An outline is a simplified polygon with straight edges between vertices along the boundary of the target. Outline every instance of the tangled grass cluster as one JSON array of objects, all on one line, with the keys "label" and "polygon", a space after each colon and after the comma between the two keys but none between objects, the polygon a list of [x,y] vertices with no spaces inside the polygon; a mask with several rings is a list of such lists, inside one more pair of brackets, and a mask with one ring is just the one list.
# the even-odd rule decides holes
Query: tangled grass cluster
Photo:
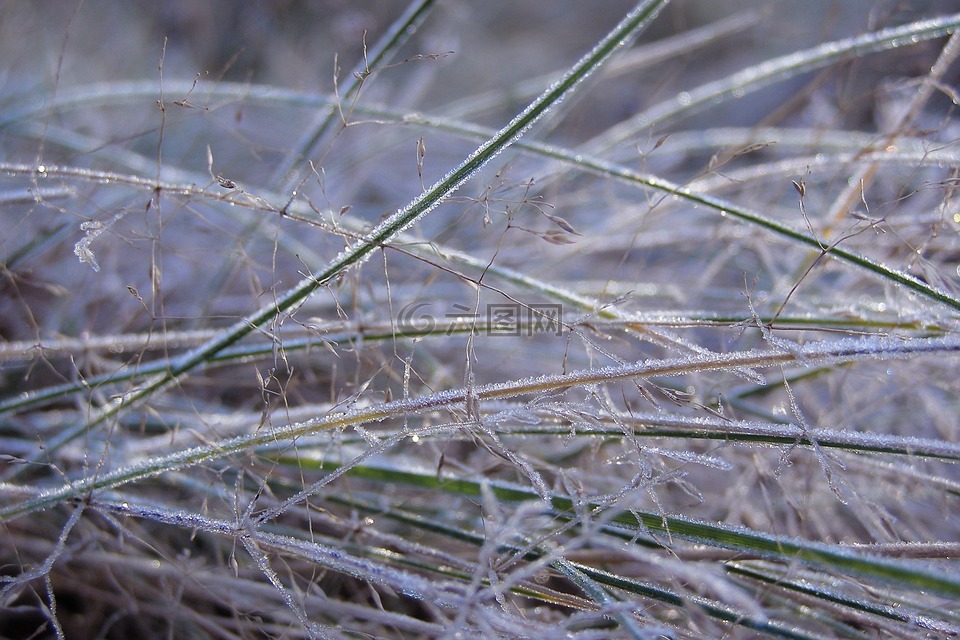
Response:
[{"label": "tangled grass cluster", "polygon": [[414,0],[402,10],[392,3],[87,3],[9,2],[0,5],[0,49],[8,63],[0,79],[0,636],[40,638],[620,638],[939,638],[960,634],[958,532],[960,246],[958,76],[960,15],[877,2],[769,3],[747,10],[733,2],[457,2]]}]

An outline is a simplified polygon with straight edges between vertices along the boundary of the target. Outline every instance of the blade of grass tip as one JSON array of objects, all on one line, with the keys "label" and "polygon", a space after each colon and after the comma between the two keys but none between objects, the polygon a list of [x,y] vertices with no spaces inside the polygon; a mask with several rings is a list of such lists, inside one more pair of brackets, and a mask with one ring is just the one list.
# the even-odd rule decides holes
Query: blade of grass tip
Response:
[{"label": "blade of grass tip", "polygon": [[960,29],[960,13],[947,16],[914,22],[909,24],[822,44],[809,49],[785,55],[742,70],[722,79],[707,83],[654,106],[609,129],[581,147],[584,153],[596,153],[629,139],[641,131],[696,112],[734,95],[739,98],[747,93],[810,71],[825,67],[834,62],[948,35]]},{"label": "blade of grass tip", "polygon": [[[617,609],[618,602],[604,587],[597,583],[571,563],[561,558],[551,563],[554,568],[564,575],[602,608],[612,608]],[[662,637],[660,630],[644,629],[631,612],[621,609],[612,615],[617,623],[635,640],[645,640],[656,637]]]},{"label": "blade of grass tip", "polygon": [[455,168],[408,204],[385,219],[363,239],[347,247],[325,267],[305,278],[270,304],[241,319],[218,336],[172,361],[168,371],[145,382],[95,411],[88,421],[64,430],[49,442],[33,462],[38,462],[89,429],[103,423],[122,410],[167,387],[220,352],[299,303],[350,267],[359,266],[377,249],[438,206],[442,200],[461,186],[493,158],[516,141],[539,119],[573,90],[616,51],[624,46],[652,21],[669,0],[645,0],[634,7],[619,24],[573,66],[563,77],[529,105],[494,136],[481,145]]},{"label": "blade of grass tip", "polygon": [[[419,0],[411,3],[405,11],[395,20],[372,48],[364,51],[363,57],[353,69],[340,96],[341,101],[348,104],[354,100],[370,74],[389,62],[397,51],[416,31],[432,10],[435,0]],[[279,185],[279,193],[285,193],[293,189],[298,178],[296,174],[297,166],[307,158],[337,118],[337,109],[332,104],[323,108],[317,119],[307,130],[297,145],[288,152],[276,169],[270,181],[270,185]]]}]

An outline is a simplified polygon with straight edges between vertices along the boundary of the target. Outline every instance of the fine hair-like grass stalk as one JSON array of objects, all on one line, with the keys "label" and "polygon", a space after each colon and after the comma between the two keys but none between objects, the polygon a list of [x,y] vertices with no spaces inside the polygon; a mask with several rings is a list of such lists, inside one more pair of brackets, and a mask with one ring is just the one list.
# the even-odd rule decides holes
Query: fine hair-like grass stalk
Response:
[{"label": "fine hair-like grass stalk", "polygon": [[7,637],[388,638],[520,637],[543,638],[883,638],[946,637],[960,633],[957,513],[960,208],[957,203],[960,14],[857,1],[820,14],[779,1],[745,12],[735,2],[477,3],[415,0],[404,5],[196,5],[192,14],[110,2],[50,13],[52,3],[10,3],[0,8],[0,50],[11,63],[0,81],[0,580],[0,635]]}]

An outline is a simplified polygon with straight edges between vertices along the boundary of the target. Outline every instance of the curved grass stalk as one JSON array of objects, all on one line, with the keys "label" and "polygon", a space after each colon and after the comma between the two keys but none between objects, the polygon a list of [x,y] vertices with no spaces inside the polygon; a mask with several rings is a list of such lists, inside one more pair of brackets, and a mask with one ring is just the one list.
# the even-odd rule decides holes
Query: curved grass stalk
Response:
[{"label": "curved grass stalk", "polygon": [[[771,84],[820,68],[837,61],[916,43],[950,34],[960,28],[960,13],[948,16],[917,22],[819,45],[810,49],[781,56],[707,84],[653,107],[597,137],[583,149],[604,148],[614,141],[632,136],[637,130],[695,111],[734,94],[738,97]],[[51,109],[75,108],[88,104],[106,101],[119,105],[126,99],[136,100],[157,95],[157,85],[152,82],[113,83],[76,90],[65,90],[58,93],[57,100],[52,106],[39,108],[29,106],[8,108],[5,118],[0,118],[0,128]],[[219,82],[215,87],[203,89],[206,95],[269,101],[277,100],[290,104],[330,110],[335,107],[335,100],[325,97],[319,98],[292,91]],[[195,87],[191,81],[165,81],[163,89],[169,93],[188,93]]]},{"label": "curved grass stalk", "polygon": [[23,204],[31,204],[47,200],[52,200],[75,197],[77,192],[72,188],[68,187],[46,187],[35,190],[14,190],[0,191],[0,206]]},{"label": "curved grass stalk", "polygon": [[[780,223],[756,211],[719,198],[697,193],[692,189],[653,175],[641,173],[614,163],[571,150],[528,140],[513,143],[515,148],[563,161],[584,171],[656,190],[709,208],[818,251],[825,249],[818,238]],[[955,310],[960,310],[960,299],[943,290],[863,256],[832,245],[827,255],[863,269]],[[392,112],[366,109],[365,113],[393,119],[409,124],[421,124],[479,139],[488,139],[491,132],[487,129],[445,119],[414,114],[398,115]],[[265,100],[280,100],[292,104],[313,104],[327,100],[305,97],[299,93],[271,91],[250,92],[247,97]],[[61,99],[61,106],[75,106],[106,99],[110,93],[102,88],[96,91],[71,94]],[[132,83],[128,85],[116,85],[120,98],[126,96],[135,100],[156,90],[149,83]],[[237,97],[243,86],[219,86],[217,95]],[[22,165],[0,165],[0,170],[19,171],[35,169]],[[149,180],[127,179],[122,182],[142,182],[145,187],[151,187]],[[952,31],[960,22],[959,17],[946,25]]]},{"label": "curved grass stalk", "polygon": [[[692,153],[711,155],[717,150],[739,151],[771,148],[777,150],[811,150],[830,151],[836,153],[851,152],[855,153],[873,149],[879,151],[884,147],[880,144],[884,138],[876,133],[823,128],[758,127],[723,127],[677,131],[670,134],[668,143],[658,148],[656,153],[685,156]],[[896,149],[905,152],[921,152],[931,146],[946,146],[922,138],[905,136],[897,139]]]},{"label": "curved grass stalk", "polygon": [[[577,428],[577,436],[616,438],[624,436],[624,427],[631,427],[630,434],[639,438],[710,440],[790,446],[814,446],[811,436],[816,442],[816,446],[854,452],[890,454],[955,462],[960,461],[960,445],[941,440],[867,432],[830,429],[816,429],[812,434],[796,424],[711,418],[674,418],[658,415],[643,416],[617,416],[617,426]],[[502,435],[569,435],[572,431],[568,425],[507,428],[498,432]]]},{"label": "curved grass stalk", "polygon": [[[321,335],[306,337],[282,337],[284,350],[291,353],[313,348],[383,341],[405,338],[458,335],[492,330],[493,326],[483,322],[437,321],[434,325],[421,327],[390,324],[365,323],[362,329],[349,327],[339,322],[322,328]],[[170,367],[168,359],[136,364],[135,368],[124,364],[116,371],[26,392],[0,400],[0,416],[63,399],[66,395],[110,384],[125,382],[163,373]],[[60,353],[126,345],[142,349],[165,349],[202,344],[218,333],[213,330],[200,330],[193,332],[174,332],[160,336],[149,336],[150,344],[145,344],[145,335],[104,337],[97,339],[70,339],[54,343],[53,348]],[[207,368],[260,358],[273,357],[277,346],[271,341],[262,344],[234,345],[211,357],[202,367]],[[42,353],[47,347],[24,343],[14,343],[0,350],[0,362],[28,352]],[[523,330],[529,326],[521,323],[517,327]]]},{"label": "curved grass stalk", "polygon": [[593,154],[629,139],[642,131],[696,112],[733,96],[739,98],[748,93],[780,81],[824,67],[835,62],[948,35],[960,29],[960,13],[943,17],[920,21],[823,44],[766,61],[678,95],[674,98],[660,103],[597,136],[582,147],[584,152]]},{"label": "curved grass stalk", "polygon": [[[126,351],[191,347],[209,340],[215,329],[165,333],[161,336],[140,334],[56,340],[51,343],[16,342],[0,345],[0,361],[32,361],[39,357],[66,355],[81,351],[113,350],[119,347]],[[283,349],[290,353],[318,347],[431,336],[445,336],[489,331],[491,326],[481,322],[464,323],[438,321],[434,326],[419,328],[406,325],[365,323],[361,330],[338,322],[317,329],[322,335],[315,337],[282,336]],[[0,416],[55,402],[70,394],[159,374],[169,366],[166,360],[139,363],[136,367],[122,366],[115,371],[29,391],[0,400]],[[589,321],[593,329],[620,329],[636,331],[653,327],[737,326],[743,324],[744,318],[707,314],[699,318],[680,314],[626,314],[609,307],[590,306],[590,300],[567,290],[559,289],[556,298],[580,305],[587,311],[595,312],[599,319]],[[793,325],[806,328],[834,327],[889,330],[896,329],[942,334],[942,327],[912,322],[797,317],[781,316],[778,321],[781,329]],[[275,349],[273,341],[261,344],[234,345],[209,360],[203,367],[225,366],[241,361],[273,357]],[[744,390],[732,390],[724,395],[728,402],[764,391],[769,385],[763,384]],[[554,291],[551,285],[527,278],[520,273],[518,284],[528,284],[537,291]],[[491,268],[488,272],[512,280],[515,272]],[[606,316],[619,317],[625,314],[629,319],[609,320]],[[760,322],[768,322],[768,318],[760,317]],[[430,250],[439,250],[432,244]]]},{"label": "curved grass stalk", "polygon": [[809,170],[849,165],[860,162],[870,163],[875,167],[884,164],[909,164],[911,168],[929,166],[960,166],[960,155],[950,152],[915,150],[913,151],[892,151],[852,152],[830,155],[819,153],[813,156],[799,156],[784,160],[764,163],[760,165],[726,171],[722,176],[699,179],[688,184],[689,190],[699,193],[711,193],[735,186],[741,187],[752,182],[774,178],[783,178],[784,182]]},{"label": "curved grass stalk", "polygon": [[[216,329],[169,330],[161,335],[141,332],[73,338],[65,337],[44,341],[14,341],[0,343],[0,363],[31,362],[41,358],[65,357],[82,351],[120,353],[138,351],[169,350],[194,347],[205,342],[218,333]],[[745,317],[707,312],[634,312],[629,319],[604,318],[590,321],[591,326],[607,330],[624,329],[635,323],[671,328],[694,327],[735,327],[743,324]],[[308,326],[310,330],[323,334],[324,339],[333,334],[332,342],[343,341],[340,335],[350,333],[365,341],[381,339],[395,329],[399,336],[443,335],[462,330],[462,322],[437,320],[435,326],[419,329],[406,325],[391,325],[374,321],[364,322],[363,327],[354,327],[348,322],[334,322]],[[895,329],[940,334],[944,332],[943,327],[913,320],[893,319],[886,320],[850,317],[836,318],[821,316],[781,316],[781,325],[795,325],[804,329],[885,330]],[[431,244],[427,252],[443,258],[461,260],[458,252]],[[507,270],[502,274],[505,280],[525,285],[524,274]],[[261,353],[262,348],[251,344],[248,351],[238,350],[233,357],[254,356]],[[566,299],[558,296],[568,295],[571,302],[580,300],[575,293],[561,289],[555,299]],[[481,266],[480,262],[467,254],[463,254],[465,266]],[[540,292],[546,284],[530,278],[531,288]],[[493,328],[482,321],[476,321],[475,328],[482,332]],[[294,330],[283,336],[294,340],[307,330]],[[589,305],[583,305],[584,310],[595,311]],[[759,320],[763,322],[771,319],[760,315]],[[296,350],[308,346],[297,343]]]},{"label": "curved grass stalk", "polygon": [[887,338],[865,339],[844,339],[826,343],[816,342],[797,347],[796,351],[765,351],[755,350],[677,359],[652,360],[578,371],[566,374],[524,378],[508,382],[482,385],[469,389],[460,388],[412,398],[392,401],[330,415],[262,433],[249,434],[207,445],[180,451],[102,473],[94,477],[74,481],[22,502],[0,507],[0,522],[14,518],[98,491],[225,457],[238,452],[277,445],[319,431],[378,423],[391,418],[414,415],[463,406],[468,397],[479,402],[561,391],[570,388],[657,376],[672,376],[698,372],[782,366],[791,363],[820,364],[850,362],[865,359],[901,359],[926,354],[947,354],[960,352],[960,336],[929,339],[901,340]]},{"label": "curved grass stalk", "polygon": [[[330,570],[395,588],[398,592],[417,599],[436,598],[435,602],[444,606],[461,605],[462,590],[458,582],[450,581],[445,583],[431,582],[417,574],[372,561],[359,555],[349,553],[338,547],[308,540],[261,530],[244,528],[234,523],[205,516],[172,511],[162,507],[103,501],[100,506],[116,514],[122,514],[180,527],[198,530],[213,534],[236,537],[245,545],[250,543],[286,553],[313,562]],[[278,579],[271,579],[282,593],[289,595]],[[263,568],[269,568],[265,563],[257,563]],[[251,554],[258,555],[258,551],[251,550]]]},{"label": "curved grass stalk", "polygon": [[[960,445],[941,440],[868,432],[821,428],[805,430],[796,424],[767,420],[736,420],[717,418],[674,417],[657,414],[609,417],[590,415],[589,424],[579,424],[560,409],[541,405],[534,408],[519,402],[490,401],[481,407],[480,420],[495,424],[494,434],[504,438],[515,436],[546,437],[553,436],[621,440],[627,434],[636,439],[685,440],[703,440],[788,447],[809,447],[830,448],[846,452],[907,456],[910,461],[923,458],[948,462],[960,462]],[[376,448],[381,454],[407,438],[415,437],[420,441],[471,440],[472,436],[464,432],[461,422],[448,422],[410,430],[378,429],[377,434],[383,444]],[[335,433],[326,430],[297,437],[298,449],[319,449],[333,445],[347,447],[368,445],[362,434]],[[262,414],[237,414],[217,420],[205,417],[203,424],[225,434],[247,432],[262,420]],[[910,473],[920,482],[960,496],[960,484],[942,476],[925,475],[917,465]],[[289,421],[306,421],[317,415],[329,413],[335,409],[327,404],[305,406],[283,411]],[[169,451],[170,437],[164,434],[130,452],[137,457],[145,458]],[[685,461],[723,469],[728,468],[712,459],[683,455]],[[190,414],[170,412],[170,421],[180,423],[182,428],[191,428]],[[515,416],[543,421],[538,425],[530,425]],[[128,428],[144,428],[139,421]],[[374,455],[368,447],[362,455]],[[662,455],[673,456],[674,451],[665,451]],[[267,447],[267,454],[276,447]]]},{"label": "curved grass stalk", "polygon": [[[960,311],[960,299],[946,291],[931,285],[915,277],[888,267],[870,258],[844,249],[836,245],[824,247],[818,238],[785,225],[756,211],[710,195],[695,192],[691,189],[652,175],[644,174],[598,159],[550,147],[541,147],[543,153],[564,160],[590,172],[647,187],[714,210],[723,216],[729,216],[771,232],[797,244],[810,247],[828,256],[858,267],[950,308],[955,311]],[[523,148],[532,148],[528,142]]]},{"label": "curved grass stalk", "polygon": [[[825,253],[829,256],[863,269],[888,281],[895,283],[927,298],[947,306],[956,311],[960,311],[960,298],[910,275],[888,267],[870,258],[833,245],[826,249],[819,238],[781,223],[754,210],[717,197],[695,192],[692,188],[680,185],[654,175],[638,172],[618,164],[563,148],[528,140],[515,142],[514,147],[540,155],[563,161],[584,171],[597,175],[652,189],[717,211],[720,215],[732,217],[789,240]],[[428,124],[465,135],[482,138],[489,133],[486,129],[436,118],[413,115],[403,116],[404,122]]]},{"label": "curved grass stalk", "polygon": [[105,422],[121,411],[170,386],[183,376],[255,330],[259,329],[294,307],[349,268],[359,266],[374,252],[431,211],[501,152],[516,141],[539,119],[573,90],[616,51],[629,41],[656,16],[668,0],[646,0],[639,4],[592,50],[578,61],[563,78],[533,102],[508,124],[434,185],[383,221],[360,241],[349,246],[324,267],[304,279],[273,302],[237,322],[212,340],[172,361],[168,370],[126,393],[92,415],[90,421],[65,430],[46,445],[46,456],[89,429]]},{"label": "curved grass stalk", "polygon": [[67,337],[38,342],[30,341],[17,341],[0,343],[0,362],[31,361],[41,357],[52,357],[65,356],[82,351],[101,352],[126,352],[138,350],[173,349],[192,346],[209,340],[217,331],[212,329],[182,331],[170,331],[160,336],[148,333],[93,336],[74,338]]}]

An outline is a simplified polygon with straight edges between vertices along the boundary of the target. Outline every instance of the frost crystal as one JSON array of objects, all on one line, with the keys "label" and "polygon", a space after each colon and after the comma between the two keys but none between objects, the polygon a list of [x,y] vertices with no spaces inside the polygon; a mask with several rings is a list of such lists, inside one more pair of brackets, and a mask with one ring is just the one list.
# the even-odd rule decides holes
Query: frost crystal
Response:
[{"label": "frost crystal", "polygon": [[97,262],[94,254],[90,247],[92,243],[103,231],[105,227],[100,221],[88,221],[81,224],[81,229],[86,232],[85,236],[75,244],[74,251],[81,263],[88,263],[95,272],[99,272],[100,268]]},{"label": "frost crystal", "polygon": [[94,271],[99,273],[100,267],[90,246],[102,233],[116,222],[123,217],[124,213],[117,213],[107,224],[97,220],[90,220],[83,222],[80,226],[81,230],[85,231],[85,236],[75,244],[74,251],[80,262],[89,264]]}]

